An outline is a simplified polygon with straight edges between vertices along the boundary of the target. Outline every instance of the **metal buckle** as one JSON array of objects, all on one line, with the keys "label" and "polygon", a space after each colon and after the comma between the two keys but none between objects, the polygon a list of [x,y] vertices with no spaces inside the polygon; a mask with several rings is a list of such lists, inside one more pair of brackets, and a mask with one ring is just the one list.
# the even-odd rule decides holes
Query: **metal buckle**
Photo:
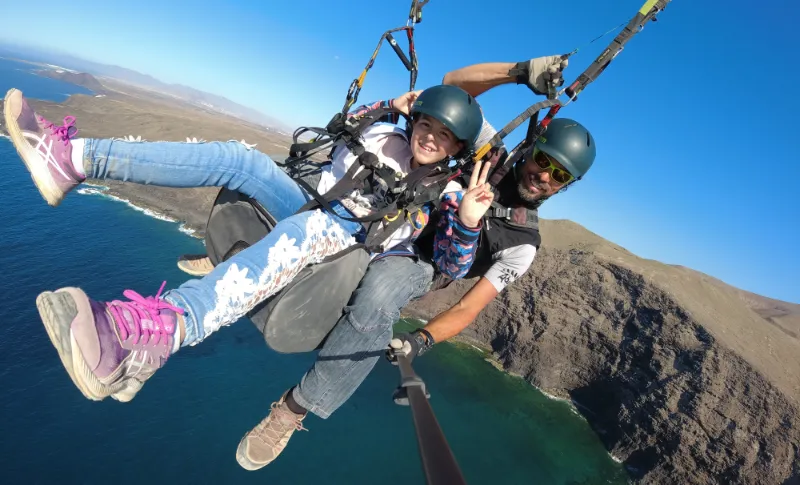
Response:
[{"label": "metal buckle", "polygon": [[510,220],[512,217],[513,211],[512,209],[503,207],[504,208],[499,208],[495,207],[493,212],[494,216],[499,217],[506,218],[504,219]]}]

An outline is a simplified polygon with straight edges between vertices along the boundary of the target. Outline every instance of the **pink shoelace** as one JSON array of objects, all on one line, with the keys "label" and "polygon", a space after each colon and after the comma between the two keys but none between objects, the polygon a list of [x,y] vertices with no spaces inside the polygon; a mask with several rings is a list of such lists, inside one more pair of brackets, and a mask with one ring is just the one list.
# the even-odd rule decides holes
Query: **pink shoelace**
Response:
[{"label": "pink shoelace", "polygon": [[69,143],[70,139],[75,138],[79,130],[75,125],[76,118],[72,116],[66,116],[63,120],[63,126],[58,126],[39,115],[39,121],[44,124],[47,129],[51,130],[51,135],[63,142],[66,147]]},{"label": "pink shoelace", "polygon": [[[165,345],[169,343],[169,339],[175,332],[175,322],[163,322],[160,311],[166,309],[184,315],[184,310],[168,303],[160,298],[162,292],[166,282],[164,280],[156,296],[145,297],[130,289],[126,289],[122,294],[131,301],[124,301],[116,300],[106,303],[107,308],[112,315],[118,327],[122,341],[127,341],[132,337],[132,344],[138,345],[141,341],[143,345],[152,346]],[[130,317],[126,319],[126,311]]]}]

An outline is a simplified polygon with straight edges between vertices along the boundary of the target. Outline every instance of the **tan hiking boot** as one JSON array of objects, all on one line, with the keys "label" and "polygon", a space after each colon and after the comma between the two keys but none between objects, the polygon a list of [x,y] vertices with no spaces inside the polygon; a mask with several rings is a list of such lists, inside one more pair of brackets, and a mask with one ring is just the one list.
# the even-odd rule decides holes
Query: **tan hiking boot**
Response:
[{"label": "tan hiking boot", "polygon": [[239,464],[247,470],[257,470],[267,465],[276,459],[278,455],[282,452],[295,430],[302,430],[309,431],[300,424],[307,415],[298,415],[291,411],[285,402],[288,391],[283,394],[278,402],[271,403],[271,413],[254,428],[243,437],[237,449],[236,458]]},{"label": "tan hiking boot", "polygon": [[197,255],[184,255],[179,258],[177,265],[183,271],[193,276],[204,276],[210,273],[215,268],[208,256],[199,254]]}]

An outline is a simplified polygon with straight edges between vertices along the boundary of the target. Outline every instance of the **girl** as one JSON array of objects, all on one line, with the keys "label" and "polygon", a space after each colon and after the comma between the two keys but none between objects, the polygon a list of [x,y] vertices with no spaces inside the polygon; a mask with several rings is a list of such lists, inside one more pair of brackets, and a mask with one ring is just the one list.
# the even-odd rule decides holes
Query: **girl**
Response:
[{"label": "girl", "polygon": [[[128,300],[94,301],[78,288],[70,287],[40,294],[36,301],[43,323],[71,379],[87,398],[98,401],[110,396],[123,402],[132,399],[146,380],[183,346],[195,345],[220,328],[239,319],[260,302],[279,291],[306,266],[354,245],[364,232],[363,225],[341,218],[370,213],[386,195],[379,190],[350,193],[331,204],[334,213],[318,210],[294,213],[311,198],[267,156],[238,142],[214,143],[128,142],[115,139],[76,139],[75,118],[67,117],[59,127],[33,112],[19,90],[11,89],[5,97],[5,121],[13,143],[45,200],[54,207],[86,178],[111,179],[171,187],[223,186],[256,199],[281,221],[266,237],[223,263],[201,279],[193,279],[162,295],[163,285],[155,296],[144,297],[129,289],[122,293]],[[364,132],[364,147],[401,176],[418,166],[438,162],[470,151],[482,125],[482,113],[474,98],[459,88],[442,84],[420,92],[407,93],[385,104],[412,116],[411,135],[398,128],[375,124]],[[473,226],[439,231],[437,246],[442,248],[437,265],[445,271],[456,263],[463,264],[481,228],[477,222]],[[481,171],[478,166],[456,215],[464,221],[479,221],[494,199],[486,181],[489,164]],[[329,172],[320,182],[321,193],[342,177],[355,159],[346,147],[336,149]],[[418,219],[387,235],[386,248],[412,240],[428,220],[423,212]]]}]

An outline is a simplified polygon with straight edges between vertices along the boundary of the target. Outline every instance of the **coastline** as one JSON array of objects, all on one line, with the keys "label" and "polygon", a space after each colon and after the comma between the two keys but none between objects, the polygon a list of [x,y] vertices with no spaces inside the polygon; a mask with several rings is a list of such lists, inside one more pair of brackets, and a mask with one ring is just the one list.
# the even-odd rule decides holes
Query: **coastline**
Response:
[{"label": "coastline", "polygon": [[135,197],[131,199],[125,197],[121,191],[115,191],[106,185],[102,185],[98,182],[93,181],[89,182],[85,182],[75,191],[81,195],[98,196],[110,200],[123,203],[136,211],[141,212],[150,217],[162,221],[176,223],[178,226],[178,231],[190,237],[203,240],[203,234],[198,234],[199,229],[190,226],[186,221],[166,215],[159,207],[149,206],[145,202],[137,201]]},{"label": "coastline", "polygon": [[[635,483],[713,483],[724,478],[730,483],[791,483],[800,473],[794,464],[800,463],[800,414],[798,410],[798,338],[756,310],[738,292],[688,269],[673,268],[656,261],[644,260],[568,221],[541,221],[545,242],[532,270],[507,289],[454,342],[484,349],[486,360],[504,373],[521,378],[546,395],[569,402],[599,435],[612,459],[625,463]],[[52,120],[76,110],[87,114],[82,132],[87,136],[108,137],[128,134],[128,129],[144,131],[143,138],[185,140],[187,135],[208,139],[252,139],[243,127],[221,122],[215,117],[187,121],[185,110],[178,116],[139,98],[123,109],[106,98],[95,99],[77,95],[62,103],[35,102]],[[217,189],[170,189],[115,182],[96,183],[109,188],[96,193],[182,223],[200,235]],[[426,320],[456,302],[473,282],[465,281],[430,294],[423,303],[412,303],[403,314]],[[127,99],[114,94],[114,103]]]}]

